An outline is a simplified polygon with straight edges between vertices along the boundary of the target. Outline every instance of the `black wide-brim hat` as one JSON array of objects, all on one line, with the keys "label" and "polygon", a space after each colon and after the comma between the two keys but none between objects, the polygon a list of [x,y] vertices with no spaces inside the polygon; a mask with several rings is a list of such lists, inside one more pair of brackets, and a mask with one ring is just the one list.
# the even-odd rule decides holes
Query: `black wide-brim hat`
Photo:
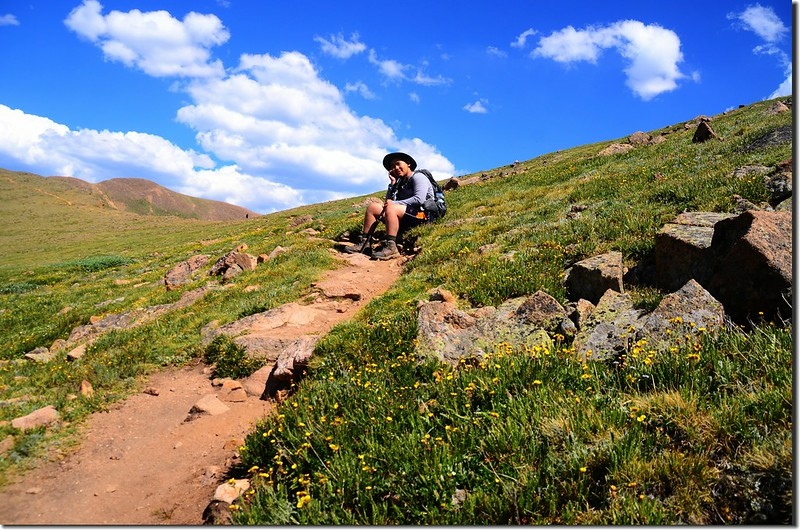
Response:
[{"label": "black wide-brim hat", "polygon": [[405,153],[401,152],[394,152],[386,155],[383,160],[383,165],[388,171],[393,162],[398,159],[405,161],[413,172],[416,169],[417,165],[416,161],[409,155]]}]

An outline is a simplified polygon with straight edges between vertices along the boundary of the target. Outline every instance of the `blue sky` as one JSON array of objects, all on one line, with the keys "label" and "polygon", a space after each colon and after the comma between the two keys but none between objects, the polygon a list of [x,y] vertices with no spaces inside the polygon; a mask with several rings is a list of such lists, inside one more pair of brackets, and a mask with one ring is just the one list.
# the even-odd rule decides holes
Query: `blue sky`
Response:
[{"label": "blue sky", "polygon": [[0,168],[49,176],[64,175],[95,182],[117,177],[147,178],[181,193],[238,204],[262,213],[383,190],[388,181],[380,160],[387,151],[404,150],[440,179],[493,168],[575,146],[622,137],[792,93],[792,5],[789,1],[677,0],[668,2],[563,0],[423,1],[194,0],[190,1],[0,0]]}]

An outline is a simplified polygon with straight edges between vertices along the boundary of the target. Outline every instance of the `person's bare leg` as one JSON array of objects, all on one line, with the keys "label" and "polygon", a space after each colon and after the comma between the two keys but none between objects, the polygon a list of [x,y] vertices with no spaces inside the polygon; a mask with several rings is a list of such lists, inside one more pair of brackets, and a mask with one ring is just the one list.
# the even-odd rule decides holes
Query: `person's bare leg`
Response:
[{"label": "person's bare leg", "polygon": [[385,218],[387,239],[384,248],[373,253],[372,258],[380,260],[386,260],[395,258],[400,256],[399,250],[396,243],[396,237],[399,231],[400,222],[405,213],[406,209],[405,205],[399,205],[390,203],[387,209]]},{"label": "person's bare leg", "polygon": [[390,204],[387,210],[387,214],[385,218],[387,236],[396,237],[399,231],[400,221],[404,215],[406,210],[406,206],[402,204]]},{"label": "person's bare leg", "polygon": [[365,214],[364,220],[363,233],[366,234],[375,221],[382,211],[383,207],[381,203],[371,202],[367,207]]}]

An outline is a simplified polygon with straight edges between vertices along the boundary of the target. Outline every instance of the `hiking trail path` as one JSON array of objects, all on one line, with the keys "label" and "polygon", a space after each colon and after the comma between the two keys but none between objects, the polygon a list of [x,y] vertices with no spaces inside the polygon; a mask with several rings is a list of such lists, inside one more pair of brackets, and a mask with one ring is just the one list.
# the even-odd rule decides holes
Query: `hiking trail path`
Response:
[{"label": "hiking trail path", "polygon": [[[0,490],[0,525],[203,525],[203,512],[212,500],[216,489],[226,479],[226,473],[238,457],[239,448],[258,421],[275,410],[276,403],[248,395],[246,401],[225,403],[230,410],[218,415],[203,415],[191,421],[185,421],[190,410],[203,396],[215,393],[208,367],[199,359],[182,367],[172,367],[149,375],[142,391],[112,406],[106,411],[95,413],[83,423],[80,443],[65,454],[56,450],[34,467]],[[405,258],[376,262],[361,254],[337,254],[346,264],[327,273],[314,287],[321,293],[307,307],[311,316],[297,319],[271,331],[285,337],[322,336],[335,325],[350,319],[373,298],[385,292],[400,275]]]}]

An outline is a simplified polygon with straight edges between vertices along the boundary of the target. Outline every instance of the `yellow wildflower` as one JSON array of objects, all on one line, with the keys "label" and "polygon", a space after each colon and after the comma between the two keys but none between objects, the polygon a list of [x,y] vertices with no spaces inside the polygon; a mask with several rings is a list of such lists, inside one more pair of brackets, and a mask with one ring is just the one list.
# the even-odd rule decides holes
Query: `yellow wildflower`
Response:
[{"label": "yellow wildflower", "polygon": [[[297,505],[296,505],[298,509],[301,509],[306,505],[310,503],[312,499],[310,495],[306,492],[299,492],[298,495],[298,500]],[[301,497],[300,494],[304,494]]]}]

